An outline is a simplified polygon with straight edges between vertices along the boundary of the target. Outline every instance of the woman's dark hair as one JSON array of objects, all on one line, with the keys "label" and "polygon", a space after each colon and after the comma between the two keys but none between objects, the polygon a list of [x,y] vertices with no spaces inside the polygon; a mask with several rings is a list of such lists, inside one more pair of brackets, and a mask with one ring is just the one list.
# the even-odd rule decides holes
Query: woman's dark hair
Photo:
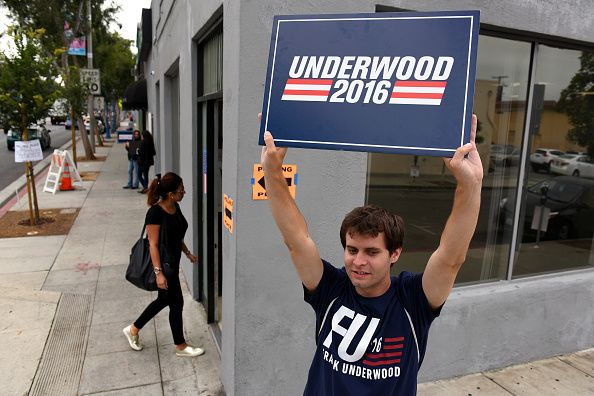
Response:
[{"label": "woman's dark hair", "polygon": [[148,190],[147,195],[147,202],[149,206],[156,204],[160,199],[164,199],[168,193],[176,191],[183,182],[182,178],[173,172],[169,172],[162,176],[158,173],[151,183]]},{"label": "woman's dark hair", "polygon": [[382,208],[372,205],[365,206],[356,208],[346,215],[342,223],[340,231],[340,237],[343,248],[346,248],[346,234],[352,235],[355,234],[364,236],[375,237],[383,232],[385,237],[386,247],[390,254],[399,248],[403,246],[404,236],[404,222],[400,216],[393,214]]},{"label": "woman's dark hair", "polygon": [[144,130],[142,133],[142,137],[146,142],[147,143],[153,143],[153,139],[152,135],[148,130]]}]

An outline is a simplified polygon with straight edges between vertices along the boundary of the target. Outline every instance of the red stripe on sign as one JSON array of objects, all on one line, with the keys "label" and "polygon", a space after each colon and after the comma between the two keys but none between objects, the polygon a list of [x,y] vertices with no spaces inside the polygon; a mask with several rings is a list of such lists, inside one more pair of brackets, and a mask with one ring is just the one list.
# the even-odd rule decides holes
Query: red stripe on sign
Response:
[{"label": "red stripe on sign", "polygon": [[284,89],[283,95],[303,95],[324,96],[328,96],[328,95],[330,91],[328,90],[323,90],[325,91],[319,90],[288,90]]},{"label": "red stripe on sign", "polygon": [[399,359],[396,359],[392,360],[388,360],[373,362],[367,360],[363,360],[363,362],[361,363],[371,366],[375,366],[392,364],[396,363],[400,363],[401,360]]},{"label": "red stripe on sign", "polygon": [[331,85],[333,81],[332,79],[288,79],[286,84],[303,84],[322,85]]},{"label": "red stripe on sign", "polygon": [[402,352],[392,352],[390,353],[376,353],[378,354],[369,353],[365,354],[365,356],[372,359],[385,358],[398,356],[402,356]]},{"label": "red stripe on sign", "polygon": [[399,342],[404,341],[404,337],[397,337],[395,338],[386,338],[385,337],[384,342]]},{"label": "red stripe on sign", "polygon": [[400,86],[427,87],[445,87],[447,82],[445,81],[396,81],[394,86]]},{"label": "red stripe on sign", "polygon": [[437,93],[421,93],[401,92],[393,92],[391,95],[392,98],[407,98],[428,99],[441,99],[443,98],[443,94]]},{"label": "red stripe on sign", "polygon": [[399,349],[403,348],[403,344],[395,344],[393,345],[384,345],[384,349],[386,350]]}]

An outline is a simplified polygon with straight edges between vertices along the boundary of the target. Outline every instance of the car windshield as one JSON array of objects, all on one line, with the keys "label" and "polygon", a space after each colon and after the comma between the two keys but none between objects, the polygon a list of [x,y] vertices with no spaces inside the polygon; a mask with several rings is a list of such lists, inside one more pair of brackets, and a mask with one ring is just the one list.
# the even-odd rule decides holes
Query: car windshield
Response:
[{"label": "car windshield", "polygon": [[583,189],[581,185],[571,183],[565,180],[564,181],[552,180],[545,180],[528,188],[528,191],[534,194],[541,195],[542,193],[542,187],[546,186],[548,189],[546,195],[547,198],[559,202],[570,202],[576,199],[581,193]]}]

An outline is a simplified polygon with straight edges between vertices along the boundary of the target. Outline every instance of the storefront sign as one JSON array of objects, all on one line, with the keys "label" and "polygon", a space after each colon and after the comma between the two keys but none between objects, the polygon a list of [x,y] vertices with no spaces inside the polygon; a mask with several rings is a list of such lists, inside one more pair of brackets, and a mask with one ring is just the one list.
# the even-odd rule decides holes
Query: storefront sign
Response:
[{"label": "storefront sign", "polygon": [[39,139],[27,141],[14,141],[15,155],[15,162],[38,161],[43,160],[43,155]]},{"label": "storefront sign", "polygon": [[270,49],[259,143],[263,145],[263,133],[268,129],[273,135],[278,146],[412,154],[419,155],[452,156],[456,148],[468,142],[471,123],[479,23],[479,11],[452,11],[419,13],[388,13],[341,15],[275,16]]},{"label": "storefront sign", "polygon": [[[253,178],[251,179],[252,189],[252,200],[266,200],[267,198],[263,168],[261,164],[254,164],[253,171]],[[291,195],[295,200],[296,194],[296,186],[298,182],[297,165],[283,165],[282,167],[284,176],[288,186]]]}]

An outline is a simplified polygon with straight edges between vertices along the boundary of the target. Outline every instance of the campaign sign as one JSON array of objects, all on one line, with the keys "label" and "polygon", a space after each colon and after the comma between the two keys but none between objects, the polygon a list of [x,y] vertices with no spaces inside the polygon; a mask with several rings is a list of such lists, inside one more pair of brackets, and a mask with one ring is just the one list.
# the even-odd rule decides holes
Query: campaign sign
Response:
[{"label": "campaign sign", "polygon": [[480,11],[449,11],[443,12],[358,14],[342,15],[275,16],[270,47],[259,143],[263,145],[263,133],[267,130],[272,133],[278,146],[442,156],[452,157],[457,147],[468,142],[471,124]]}]

